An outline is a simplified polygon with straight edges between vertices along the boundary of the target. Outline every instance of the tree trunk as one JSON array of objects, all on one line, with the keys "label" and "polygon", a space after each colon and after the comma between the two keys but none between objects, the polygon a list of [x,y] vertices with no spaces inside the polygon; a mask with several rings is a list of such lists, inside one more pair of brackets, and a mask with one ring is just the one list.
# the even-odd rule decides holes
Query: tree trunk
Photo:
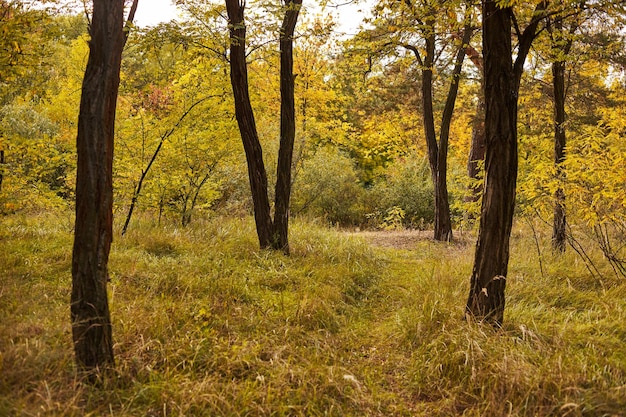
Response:
[{"label": "tree trunk", "polygon": [[[474,181],[478,181],[480,172],[479,166],[480,162],[484,161],[485,155],[485,104],[482,91],[478,98],[478,102],[476,106],[476,114],[473,123],[472,128],[471,145],[468,160],[467,168],[469,178]],[[470,193],[465,201],[475,202],[479,200],[483,190],[483,186],[481,182],[480,184],[472,184],[470,187]]]},{"label": "tree trunk", "polygon": [[515,197],[518,159],[517,148],[517,93],[518,87],[513,69],[511,49],[511,8],[499,8],[495,1],[483,1],[483,41],[485,93],[485,181],[478,238],[468,300],[466,310],[468,316],[487,321],[499,326],[503,320],[505,302],[504,295],[509,255],[509,242],[512,225]]},{"label": "tree trunk", "polygon": [[90,52],[83,82],[78,124],[77,145],[76,223],[73,249],[71,307],[72,333],[77,364],[80,370],[86,373],[90,381],[95,378],[97,371],[114,366],[114,358],[112,344],[112,331],[107,297],[108,261],[112,235],[112,172],[114,128],[122,49],[125,43],[124,22],[124,0],[94,0],[89,42]]},{"label": "tree trunk", "polygon": [[2,189],[2,185],[4,172],[5,156],[5,152],[4,150],[0,150],[0,192]]},{"label": "tree trunk", "polygon": [[230,75],[235,105],[235,113],[241,135],[247,162],[257,233],[261,249],[270,247],[273,229],[268,194],[268,185],[267,176],[263,160],[262,150],[256,127],[254,115],[250,101],[248,86],[247,66],[245,53],[246,31],[244,20],[245,1],[241,4],[240,0],[225,0],[229,22],[230,38]]},{"label": "tree trunk", "polygon": [[514,17],[512,7],[501,8],[496,0],[484,0],[482,4],[483,52],[485,112],[485,174],[481,216],[473,270],[470,285],[470,291],[466,307],[466,315],[501,326],[503,320],[505,301],[504,295],[509,256],[509,244],[514,212],[518,161],[517,138],[517,100],[525,61],[537,32],[539,22],[545,18],[548,1],[542,1],[536,5],[531,20],[523,33],[518,33],[517,57],[513,63],[511,44],[511,21]]},{"label": "tree trunk", "polygon": [[554,135],[554,161],[556,168],[556,178],[559,184],[554,196],[555,201],[554,210],[552,241],[553,251],[561,253],[565,252],[566,244],[566,224],[565,201],[565,193],[561,184],[565,181],[565,172],[563,166],[565,159],[565,149],[566,143],[565,120],[565,63],[561,61],[557,61],[552,64],[555,112]]},{"label": "tree trunk", "polygon": [[448,153],[450,128],[455,105],[458,92],[462,67],[465,56],[465,45],[468,44],[472,34],[470,25],[466,25],[462,39],[455,60],[455,66],[452,73],[452,78],[443,112],[440,130],[440,135],[437,158],[437,176],[436,180],[437,184],[435,188],[437,194],[436,201],[440,202],[436,209],[437,213],[435,217],[435,240],[450,242],[453,237],[447,185],[447,157]]},{"label": "tree trunk", "polygon": [[447,149],[442,153],[441,144],[437,143],[434,119],[433,100],[433,70],[435,50],[435,36],[432,34],[426,37],[426,49],[424,57],[422,72],[422,83],[421,87],[424,131],[427,145],[429,163],[434,190],[435,206],[434,221],[434,240],[447,241],[451,240],[452,236],[449,206],[448,202],[446,165]]},{"label": "tree trunk", "polygon": [[[478,181],[480,172],[479,163],[484,161],[485,153],[485,113],[484,90],[484,80],[481,75],[480,83],[481,89],[476,107],[476,113],[473,121],[472,128],[471,144],[467,166],[468,176],[471,180]],[[467,42],[465,51],[468,57],[481,74],[484,72],[483,59],[480,53]],[[471,202],[475,202],[479,200],[483,191],[482,181],[481,184],[471,185],[469,190],[470,192],[465,201]]]},{"label": "tree trunk", "polygon": [[[566,120],[565,105],[566,90],[565,83],[565,61],[561,57],[552,63],[554,102],[554,160],[556,171],[556,179],[559,183],[554,196],[554,208],[552,242],[553,252],[564,253],[566,246],[566,220],[565,193],[562,185],[566,179],[566,174],[564,169],[566,140],[565,124]],[[557,53],[559,57],[567,56],[572,48],[572,36],[578,27],[577,21],[571,24],[568,37],[563,44],[564,31],[562,18],[557,18],[554,22],[554,32],[549,25],[549,30],[553,38],[553,47],[557,49]]]},{"label": "tree trunk", "polygon": [[278,159],[275,194],[274,233],[271,246],[288,254],[289,250],[288,236],[289,206],[292,181],[292,170],[293,152],[295,137],[295,109],[293,63],[293,36],[299,13],[302,0],[286,0],[286,10],[280,33],[280,81],[281,103],[280,128],[280,143]]}]

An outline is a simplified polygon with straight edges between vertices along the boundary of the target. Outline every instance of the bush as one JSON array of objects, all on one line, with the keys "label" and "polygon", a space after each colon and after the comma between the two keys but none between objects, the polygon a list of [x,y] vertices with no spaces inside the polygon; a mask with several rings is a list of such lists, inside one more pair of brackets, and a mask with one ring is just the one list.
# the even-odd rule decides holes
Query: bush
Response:
[{"label": "bush", "polygon": [[344,226],[353,225],[362,225],[366,220],[366,213],[364,202],[366,190],[361,186],[356,172],[351,160],[335,150],[327,149],[319,149],[314,156],[303,162],[301,171],[296,173],[293,190],[292,209],[293,214],[303,214],[318,217],[322,217],[332,223]]},{"label": "bush", "polygon": [[434,219],[434,193],[428,165],[425,159],[412,158],[398,161],[387,169],[386,175],[370,189],[369,198],[371,210],[370,217],[376,226],[385,224],[385,220],[399,209],[403,210],[402,226],[409,228],[423,228],[425,224],[432,223]]}]

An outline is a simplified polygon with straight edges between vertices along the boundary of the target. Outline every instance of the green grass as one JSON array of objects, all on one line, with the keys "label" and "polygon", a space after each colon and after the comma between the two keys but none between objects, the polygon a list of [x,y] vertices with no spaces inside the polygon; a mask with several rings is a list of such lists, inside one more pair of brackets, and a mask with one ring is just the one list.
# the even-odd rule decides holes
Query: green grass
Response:
[{"label": "green grass", "polygon": [[531,236],[519,230],[513,236],[504,329],[497,330],[462,320],[474,252],[473,242],[450,245],[421,241],[411,250],[377,248],[354,236],[296,220],[292,228],[292,256],[258,250],[251,219],[196,220],[190,227],[156,226],[140,219],[124,238],[116,234],[110,261],[110,304],[114,329],[116,374],[95,387],[77,381],[72,355],[69,310],[72,225],[67,215],[51,215],[2,217],[0,225],[0,415],[135,416],[324,416],[452,416],[613,416],[626,415],[626,284],[608,273],[599,283],[570,252],[560,259],[544,253],[542,276]]}]

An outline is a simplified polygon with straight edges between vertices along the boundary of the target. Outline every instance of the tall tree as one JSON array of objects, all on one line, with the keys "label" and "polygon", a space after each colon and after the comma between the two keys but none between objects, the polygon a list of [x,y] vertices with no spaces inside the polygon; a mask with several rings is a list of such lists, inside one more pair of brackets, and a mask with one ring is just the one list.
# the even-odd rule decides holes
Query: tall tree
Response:
[{"label": "tall tree", "polygon": [[[382,39],[381,51],[387,54],[394,53],[397,48],[404,48],[413,54],[420,69],[421,77],[419,81],[421,97],[421,109],[424,132],[435,197],[434,230],[434,239],[449,242],[452,238],[452,228],[447,185],[447,160],[451,122],[457,96],[463,62],[466,54],[466,47],[472,35],[471,20],[471,7],[467,6],[466,12],[458,20],[456,10],[463,5],[456,3],[452,4],[440,1],[433,2],[416,0],[407,0],[402,2],[384,2],[375,8],[379,17],[374,21],[376,27],[365,32],[373,40]],[[435,73],[445,73],[447,68],[436,71],[437,61],[443,57],[452,57],[449,74],[450,82],[441,119],[438,136],[435,121]],[[392,50],[384,50],[390,46]]]},{"label": "tall tree", "polygon": [[246,28],[244,20],[244,13],[246,5],[245,1],[237,0],[226,0],[226,7],[229,21],[230,41],[230,76],[235,105],[235,114],[238,124],[246,157],[254,210],[254,214],[258,238],[261,248],[270,248],[273,226],[268,195],[268,185],[267,174],[264,166],[262,149],[259,139],[254,114],[250,100],[246,56]]},{"label": "tall tree", "polygon": [[[93,381],[98,371],[114,366],[112,331],[107,293],[108,261],[112,237],[112,173],[114,130],[122,51],[127,37],[124,26],[124,0],[94,0],[92,17],[89,27],[90,38],[89,45],[90,51],[83,81],[78,125],[77,142],[78,161],[77,165],[75,234],[73,247],[71,307],[72,334],[77,365]],[[133,17],[139,0],[134,0],[129,17],[130,22]]]},{"label": "tall tree", "polygon": [[480,92],[477,97],[476,110],[472,125],[471,142],[468,158],[467,167],[468,176],[473,182],[470,186],[468,195],[466,201],[475,202],[479,200],[483,190],[482,183],[480,180],[480,163],[484,160],[485,152],[485,131],[484,127],[485,119],[484,108],[485,110],[484,96],[483,63],[482,54],[468,43],[466,46],[466,52],[470,60],[479,73]]},{"label": "tall tree", "polygon": [[285,13],[280,32],[280,60],[281,64],[280,77],[281,104],[280,127],[280,144],[277,171],[274,220],[272,220],[269,202],[267,176],[263,160],[262,152],[249,95],[246,56],[246,28],[244,20],[245,0],[226,0],[226,5],[230,31],[230,57],[231,79],[235,104],[235,112],[245,150],[253,202],[257,233],[261,248],[274,248],[289,254],[288,231],[289,203],[291,191],[291,177],[295,129],[294,83],[293,68],[293,36],[302,0],[285,0]]},{"label": "tall tree", "polygon": [[288,229],[290,196],[292,187],[292,171],[293,153],[296,127],[295,114],[294,82],[295,78],[293,74],[293,37],[301,5],[303,0],[285,0],[286,9],[280,32],[280,86],[281,100],[280,123],[280,140],[275,191],[274,229],[272,239],[272,246],[289,254]]},{"label": "tall tree", "polygon": [[555,57],[552,63],[552,81],[554,100],[554,161],[556,172],[556,179],[559,183],[554,195],[554,207],[552,241],[552,247],[555,252],[564,253],[566,245],[566,226],[565,193],[563,186],[565,179],[565,171],[563,166],[565,161],[566,133],[566,114],[565,110],[566,88],[566,57],[570,52],[573,40],[572,36],[578,26],[577,22],[573,21],[568,31],[563,28],[563,17],[556,16],[548,27],[551,38],[552,48],[555,53]]},{"label": "tall tree", "polygon": [[468,316],[490,322],[497,326],[502,325],[505,302],[505,290],[509,256],[509,243],[514,212],[518,162],[517,127],[518,94],[525,61],[533,41],[536,37],[538,25],[546,14],[547,2],[543,1],[537,5],[525,30],[521,32],[515,19],[515,27],[518,41],[517,56],[514,62],[511,38],[514,16],[513,7],[502,7],[498,1],[484,0],[482,6],[485,114],[485,178],[479,231],[466,311]]}]

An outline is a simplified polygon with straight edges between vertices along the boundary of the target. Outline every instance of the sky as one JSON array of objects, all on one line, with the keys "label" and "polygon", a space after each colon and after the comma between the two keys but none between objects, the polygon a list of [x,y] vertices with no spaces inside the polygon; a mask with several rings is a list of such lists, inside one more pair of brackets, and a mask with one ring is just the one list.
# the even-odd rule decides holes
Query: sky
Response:
[{"label": "sky", "polygon": [[[168,21],[177,17],[178,13],[176,6],[172,5],[172,0],[139,0],[138,7],[135,18],[135,23],[139,26],[149,26]],[[363,15],[359,10],[363,7],[352,4],[349,4],[351,0],[345,0],[341,6],[329,8],[336,15],[341,31],[350,34],[356,33],[356,29],[363,19]],[[305,7],[309,1],[304,0]]]}]

